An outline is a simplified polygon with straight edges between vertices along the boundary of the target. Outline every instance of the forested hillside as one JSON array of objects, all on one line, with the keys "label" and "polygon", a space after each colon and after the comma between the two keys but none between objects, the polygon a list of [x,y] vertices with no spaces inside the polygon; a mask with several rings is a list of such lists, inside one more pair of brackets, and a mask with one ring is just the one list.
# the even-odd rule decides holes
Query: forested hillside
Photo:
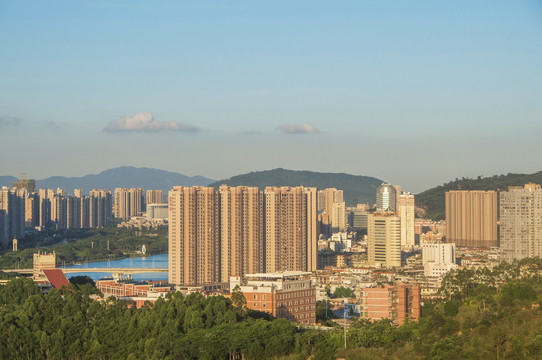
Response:
[{"label": "forested hillside", "polygon": [[217,181],[209,186],[217,187],[223,184],[233,186],[251,186],[258,187],[262,189],[268,186],[294,186],[317,187],[318,189],[331,188],[343,189],[345,201],[348,206],[353,206],[358,203],[368,203],[372,206],[376,200],[376,189],[383,181],[373,177],[352,175],[341,173],[321,173],[317,172],[289,170],[279,168],[272,170],[253,172],[246,174],[235,176],[229,179]]},{"label": "forested hillside", "polygon": [[506,191],[509,186],[522,186],[527,183],[531,182],[539,184],[542,184],[542,171],[532,174],[518,174],[496,175],[489,177],[479,177],[475,179],[464,178],[455,180],[445,184],[425,191],[416,195],[416,206],[425,211],[425,217],[435,220],[443,220],[445,217],[445,192],[452,190],[487,190]]},{"label": "forested hillside", "polygon": [[329,359],[336,358],[359,359],[542,359],[542,312],[540,305],[542,298],[542,259],[524,259],[512,264],[503,263],[494,269],[467,269],[450,272],[445,279],[441,293],[444,298],[434,302],[425,302],[420,320],[397,327],[384,320],[371,323],[364,321],[353,321],[347,332],[347,348],[344,350],[344,329],[339,326],[326,330],[299,327],[288,321],[274,319],[267,314],[245,310],[241,293],[233,293],[232,300],[219,296],[205,297],[196,293],[185,297],[179,293],[168,294],[166,300],[159,299],[155,304],[139,309],[131,308],[124,302],[111,298],[105,302],[91,300],[88,295],[97,292],[87,284],[80,285],[74,291],[54,290],[44,296],[30,279],[11,280],[0,289],[0,359],[270,359]]}]

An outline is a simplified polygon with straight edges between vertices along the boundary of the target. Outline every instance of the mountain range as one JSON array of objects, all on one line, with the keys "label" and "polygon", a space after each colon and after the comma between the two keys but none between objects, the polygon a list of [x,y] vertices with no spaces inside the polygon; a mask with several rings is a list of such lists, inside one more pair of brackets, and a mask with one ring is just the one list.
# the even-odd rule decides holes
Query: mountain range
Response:
[{"label": "mountain range", "polygon": [[[238,175],[228,179],[217,181],[200,176],[191,177],[178,173],[148,168],[138,168],[130,166],[125,166],[106,170],[98,174],[93,174],[80,177],[68,177],[56,176],[35,181],[37,188],[64,188],[68,193],[72,193],[73,189],[80,188],[86,193],[94,188],[104,188],[112,190],[118,187],[141,187],[145,189],[159,189],[167,193],[174,185],[193,186],[213,186],[217,188],[224,183],[233,186],[255,186],[263,189],[267,186],[299,186],[316,187],[320,189],[332,187],[343,190],[345,202],[350,206],[359,203],[367,203],[374,204],[376,195],[376,189],[383,181],[373,177],[352,175],[341,173],[323,173],[308,171],[287,170],[281,168]],[[18,179],[12,176],[0,176],[0,186],[10,186]]]},{"label": "mountain range", "polygon": [[[145,189],[154,189],[161,190],[166,194],[174,185],[193,186],[199,185],[205,186],[215,181],[201,176],[195,176],[191,177],[178,173],[149,168],[138,168],[131,166],[124,166],[106,170],[98,174],[92,174],[79,177],[69,177],[55,176],[35,181],[37,188],[61,188],[65,189],[67,193],[72,193],[74,189],[82,188],[84,193],[86,193],[93,189],[102,188],[113,190],[118,187],[141,187]],[[17,178],[10,176],[0,176],[0,186],[11,186]]]}]

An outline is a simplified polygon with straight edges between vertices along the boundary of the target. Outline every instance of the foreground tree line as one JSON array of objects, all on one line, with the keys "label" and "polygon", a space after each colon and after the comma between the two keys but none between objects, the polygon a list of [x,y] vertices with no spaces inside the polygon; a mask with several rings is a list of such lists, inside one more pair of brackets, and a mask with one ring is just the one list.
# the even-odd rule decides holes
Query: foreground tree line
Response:
[{"label": "foreground tree line", "polygon": [[[422,317],[417,323],[409,322],[397,328],[385,320],[372,323],[362,320],[353,321],[347,332],[347,348],[344,350],[344,330],[338,326],[325,330],[299,327],[286,320],[275,319],[264,313],[245,310],[237,295],[232,300],[219,296],[205,298],[199,294],[184,296],[179,293],[168,294],[166,299],[140,309],[128,307],[126,303],[111,298],[104,302],[94,301],[89,296],[97,290],[84,281],[77,281],[72,290],[53,290],[44,296],[31,280],[22,278],[11,280],[0,288],[0,359],[268,359],[328,359],[338,357],[352,359],[542,359],[542,311],[539,306],[542,299],[542,262],[538,259],[530,259],[513,264],[505,264],[493,271],[460,270],[450,273],[444,282],[443,291],[446,299],[424,304]],[[464,280],[468,276],[474,279],[474,283]]]}]

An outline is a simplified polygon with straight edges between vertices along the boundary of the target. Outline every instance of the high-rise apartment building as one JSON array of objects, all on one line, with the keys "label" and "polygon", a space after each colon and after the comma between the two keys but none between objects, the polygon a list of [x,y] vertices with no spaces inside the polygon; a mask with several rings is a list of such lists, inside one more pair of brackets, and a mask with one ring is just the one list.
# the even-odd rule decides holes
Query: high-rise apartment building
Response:
[{"label": "high-rise apartment building", "polygon": [[263,193],[256,187],[231,187],[224,185],[219,188],[220,204],[220,222],[221,272],[220,281],[225,282],[229,281],[230,276],[241,276],[251,273],[259,273],[263,271],[264,260],[263,221]]},{"label": "high-rise apartment building", "polygon": [[542,190],[540,185],[530,183],[522,187],[513,186],[509,187],[508,192],[500,192],[500,249],[501,257],[505,260],[522,259],[526,257],[542,257]]},{"label": "high-rise apartment building", "polygon": [[346,223],[346,207],[345,202],[338,202],[333,204],[332,208],[331,227],[331,232],[334,233],[339,232],[343,232],[347,230]]},{"label": "high-rise apartment building", "polygon": [[243,276],[248,273],[287,271],[313,271],[317,266],[316,188],[269,187],[263,192],[256,188],[222,186],[217,192],[214,188],[200,187],[175,187],[169,193],[169,279],[171,283],[179,285],[198,285],[229,281],[229,276]]},{"label": "high-rise apartment building", "polygon": [[316,188],[293,187],[266,187],[264,194],[264,225],[265,247],[265,272],[290,271],[312,271],[317,269],[317,229],[316,208],[317,192]]},{"label": "high-rise apartment building", "polygon": [[180,285],[196,285],[216,283],[220,281],[220,255],[218,209],[219,209],[218,194],[212,187],[190,187],[176,186],[169,193],[169,257],[168,261],[169,283]]},{"label": "high-rise apartment building", "polygon": [[28,193],[34,193],[36,192],[36,188],[35,179],[26,179],[22,178],[17,181],[12,183],[12,187],[18,190],[27,190]]},{"label": "high-rise apartment building", "polygon": [[389,267],[401,266],[401,227],[400,218],[393,212],[376,212],[368,215],[368,264],[380,264]]},{"label": "high-rise apartment building", "polygon": [[34,192],[35,193],[27,193],[25,199],[25,227],[32,228],[39,225],[39,198],[38,194]]},{"label": "high-rise apartment building", "polygon": [[140,216],[144,207],[143,188],[116,188],[114,194],[114,214],[115,218],[126,220],[130,219],[133,216]]},{"label": "high-rise apartment building", "polygon": [[[111,191],[104,189],[92,189],[89,194],[88,208],[89,214],[88,219],[89,223],[89,227],[95,228],[99,228],[103,227],[108,224],[113,216],[113,197]],[[135,189],[137,190],[141,190],[140,192],[136,191],[134,196],[137,196],[137,194],[142,194],[142,189]]]},{"label": "high-rise apartment building", "polygon": [[25,225],[25,198],[26,190],[11,189],[7,187],[2,187],[0,190],[0,243],[3,246],[8,246],[14,238],[20,237],[24,235]]},{"label": "high-rise apartment building", "polygon": [[148,204],[160,204],[164,203],[163,198],[163,194],[162,190],[147,190],[146,192],[145,203]]},{"label": "high-rise apartment building", "polygon": [[414,230],[415,224],[415,200],[414,196],[409,193],[405,193],[397,196],[397,214],[399,215],[401,224],[401,245],[404,247],[413,247],[415,244],[415,234]]},{"label": "high-rise apartment building", "polygon": [[335,188],[326,188],[326,189],[318,191],[317,196],[317,203],[318,211],[322,211],[320,228],[321,232],[327,236],[330,236],[333,232],[344,231],[346,230],[346,209],[344,200],[343,191]]},{"label": "high-rise apartment building", "polygon": [[[377,204],[377,211],[396,211],[397,201],[397,196],[400,194],[400,187],[392,185],[385,181],[377,188],[376,196]],[[397,192],[399,189],[399,194]]]},{"label": "high-rise apartment building", "polygon": [[497,193],[494,191],[461,191],[448,191],[445,195],[445,205],[447,232],[446,241],[455,243],[459,247],[483,247],[488,248],[497,246]]}]

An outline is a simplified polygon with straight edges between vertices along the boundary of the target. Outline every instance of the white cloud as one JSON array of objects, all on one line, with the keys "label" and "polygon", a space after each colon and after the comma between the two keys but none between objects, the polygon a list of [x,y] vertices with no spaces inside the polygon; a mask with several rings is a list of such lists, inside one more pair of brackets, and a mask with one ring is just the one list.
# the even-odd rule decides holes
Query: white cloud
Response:
[{"label": "white cloud", "polygon": [[316,127],[310,124],[306,123],[305,124],[293,125],[284,125],[277,128],[280,131],[287,134],[316,134],[320,132]]},{"label": "white cloud", "polygon": [[183,124],[175,121],[156,121],[151,113],[141,113],[138,113],[131,117],[122,117],[118,120],[110,122],[103,130],[106,132],[131,132],[135,131],[142,132],[169,131],[196,132],[201,130],[195,126]]}]

